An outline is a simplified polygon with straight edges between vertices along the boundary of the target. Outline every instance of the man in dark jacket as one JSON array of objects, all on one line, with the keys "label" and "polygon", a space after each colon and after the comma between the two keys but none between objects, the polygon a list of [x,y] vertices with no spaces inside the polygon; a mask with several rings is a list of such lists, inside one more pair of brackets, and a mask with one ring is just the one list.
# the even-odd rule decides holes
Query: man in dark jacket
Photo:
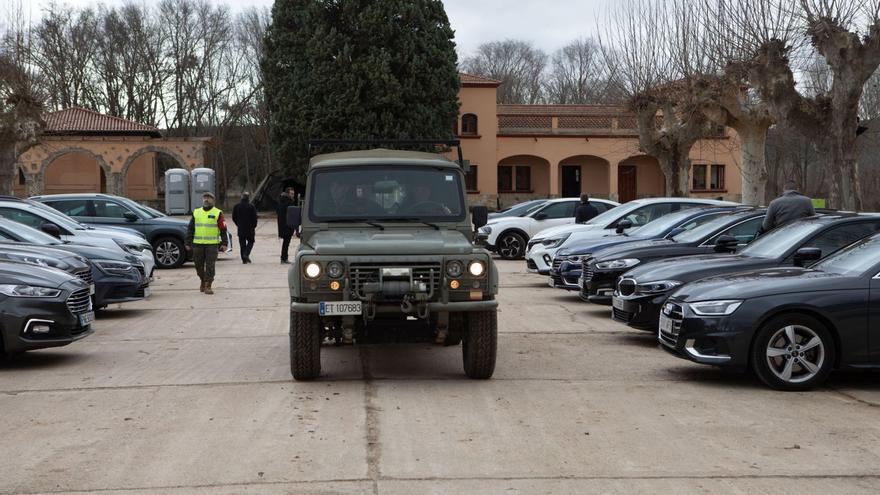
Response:
[{"label": "man in dark jacket", "polygon": [[797,187],[795,181],[789,181],[785,183],[782,195],[771,202],[759,233],[764,233],[801,218],[816,215],[811,199],[797,191]]},{"label": "man in dark jacket", "polygon": [[255,240],[255,231],[258,221],[257,211],[254,205],[249,202],[249,192],[242,192],[241,200],[233,209],[233,221],[237,228],[237,234],[239,241],[242,263],[245,264],[251,263],[249,256],[253,248]]},{"label": "man in dark jacket", "polygon": [[592,206],[589,202],[589,195],[585,193],[581,195],[580,202],[576,210],[576,223],[581,224],[586,223],[590,220],[598,215],[598,211],[596,207]]},{"label": "man in dark jacket", "polygon": [[289,264],[289,246],[294,232],[287,224],[287,208],[294,205],[294,191],[292,187],[288,187],[282,192],[277,209],[278,237],[282,239],[281,260],[281,264]]}]

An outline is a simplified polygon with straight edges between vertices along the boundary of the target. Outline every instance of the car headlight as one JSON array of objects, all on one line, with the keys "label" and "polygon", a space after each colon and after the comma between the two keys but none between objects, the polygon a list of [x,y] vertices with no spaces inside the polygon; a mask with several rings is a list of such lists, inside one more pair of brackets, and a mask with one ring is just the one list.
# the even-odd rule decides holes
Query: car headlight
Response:
[{"label": "car headlight", "polygon": [[451,261],[447,264],[446,269],[447,275],[452,278],[456,278],[462,275],[464,269],[462,263],[458,261]]},{"label": "car headlight", "polygon": [[0,294],[12,297],[24,297],[47,298],[53,298],[59,296],[62,290],[43,287],[23,285],[12,285],[4,284],[0,286]]},{"label": "car headlight", "polygon": [[11,260],[23,263],[45,267],[64,268],[68,266],[65,264],[60,263],[56,260],[47,259],[35,256],[11,254],[7,257]]},{"label": "car headlight", "polygon": [[328,276],[332,278],[337,279],[343,276],[344,272],[344,267],[342,263],[336,261],[332,261],[327,266],[327,272]]},{"label": "car headlight", "polygon": [[596,268],[603,270],[614,270],[630,268],[640,263],[640,259],[619,259],[615,260],[596,263]]},{"label": "car headlight", "polygon": [[664,281],[660,281],[643,283],[638,284],[637,292],[644,294],[663,293],[668,291],[678,286],[682,285],[682,282],[674,280],[668,280]]},{"label": "car headlight", "polygon": [[702,316],[725,316],[731,314],[739,308],[743,301],[741,300],[718,300],[714,301],[707,301],[691,303],[689,305],[692,311],[696,314]]},{"label": "car headlight", "polygon": [[152,248],[149,244],[129,242],[130,241],[124,241],[117,239],[113,239],[121,248],[127,252],[138,255],[142,254],[146,250],[152,250]]},{"label": "car headlight", "polygon": [[478,230],[479,233],[486,234],[491,234],[492,232],[492,227],[487,225],[486,226],[480,227]]},{"label": "car headlight", "polygon": [[136,266],[131,263],[108,260],[97,260],[93,262],[99,269],[108,274],[115,275],[126,275],[136,270]]},{"label": "car headlight", "polygon": [[471,275],[475,277],[479,277],[483,275],[485,271],[485,264],[481,261],[473,261],[468,265],[468,270]]},{"label": "car headlight", "polygon": [[304,273],[307,278],[312,279],[317,279],[321,275],[322,271],[321,265],[317,262],[308,262],[304,268]]},{"label": "car headlight", "polygon": [[542,240],[541,244],[550,249],[559,247],[569,238],[571,234],[570,233],[562,236],[554,237]]}]

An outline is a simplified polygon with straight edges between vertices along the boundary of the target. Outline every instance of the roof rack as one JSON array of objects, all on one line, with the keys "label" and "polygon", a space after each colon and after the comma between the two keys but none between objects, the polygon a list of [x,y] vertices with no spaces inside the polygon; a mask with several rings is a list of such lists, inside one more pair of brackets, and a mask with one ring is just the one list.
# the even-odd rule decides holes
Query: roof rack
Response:
[{"label": "roof rack", "polygon": [[377,140],[359,140],[337,139],[317,139],[308,141],[308,147],[309,157],[313,157],[313,148],[318,148],[328,146],[338,147],[355,146],[372,146],[376,147],[386,145],[402,147],[445,146],[456,148],[458,157],[457,162],[463,168],[465,168],[461,146],[459,140],[444,140],[440,139],[430,140],[395,140],[391,139]]}]

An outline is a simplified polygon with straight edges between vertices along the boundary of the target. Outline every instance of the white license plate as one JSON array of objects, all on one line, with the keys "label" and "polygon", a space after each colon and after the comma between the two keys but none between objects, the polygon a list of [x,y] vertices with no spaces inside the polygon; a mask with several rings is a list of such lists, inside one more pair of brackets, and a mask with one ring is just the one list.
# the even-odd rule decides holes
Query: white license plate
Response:
[{"label": "white license plate", "polygon": [[82,327],[91,324],[94,320],[94,312],[89,312],[78,315],[79,322],[79,326]]},{"label": "white license plate", "polygon": [[354,316],[362,314],[362,303],[359,301],[344,301],[340,302],[319,302],[319,314],[322,316]]},{"label": "white license plate", "polygon": [[151,293],[151,289],[150,287],[146,287],[144,290],[144,296],[145,298],[150,297]]},{"label": "white license plate", "polygon": [[555,288],[555,284],[553,279],[552,277],[548,277],[548,283],[549,287]]},{"label": "white license plate", "polygon": [[90,295],[94,295],[96,291],[96,289],[95,284],[90,284]]},{"label": "white license plate", "polygon": [[625,310],[625,304],[623,300],[616,297],[615,296],[612,300],[612,304],[615,309],[621,310]]},{"label": "white license plate", "polygon": [[661,313],[659,321],[659,330],[665,333],[674,334],[673,325],[673,320],[662,314]]}]

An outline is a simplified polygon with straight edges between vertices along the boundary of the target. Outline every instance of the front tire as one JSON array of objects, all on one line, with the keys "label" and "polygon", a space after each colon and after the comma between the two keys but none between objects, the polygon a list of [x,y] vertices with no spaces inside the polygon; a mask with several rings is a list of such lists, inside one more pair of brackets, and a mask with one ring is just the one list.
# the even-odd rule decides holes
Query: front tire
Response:
[{"label": "front tire", "polygon": [[156,264],[159,268],[166,269],[177,268],[183,265],[186,261],[187,254],[185,246],[183,241],[174,237],[162,237],[156,241],[153,247]]},{"label": "front tire", "polygon": [[294,379],[299,381],[312,380],[320,376],[321,366],[321,345],[323,330],[320,318],[317,314],[290,312],[290,361],[291,373]]},{"label": "front tire", "polygon": [[524,256],[526,249],[526,241],[523,236],[515,232],[504,232],[498,239],[496,250],[502,259],[509,260],[519,259]]},{"label": "front tire", "polygon": [[472,312],[467,315],[468,328],[462,343],[462,349],[464,369],[467,376],[473,379],[488,379],[492,377],[495,368],[497,352],[497,311],[486,311]]},{"label": "front tire", "polygon": [[811,389],[825,381],[831,371],[835,355],[835,344],[831,334],[825,325],[814,318],[803,315],[786,315],[770,319],[759,331],[752,349],[751,362],[753,371],[765,384],[774,389],[788,391],[803,391]]}]

